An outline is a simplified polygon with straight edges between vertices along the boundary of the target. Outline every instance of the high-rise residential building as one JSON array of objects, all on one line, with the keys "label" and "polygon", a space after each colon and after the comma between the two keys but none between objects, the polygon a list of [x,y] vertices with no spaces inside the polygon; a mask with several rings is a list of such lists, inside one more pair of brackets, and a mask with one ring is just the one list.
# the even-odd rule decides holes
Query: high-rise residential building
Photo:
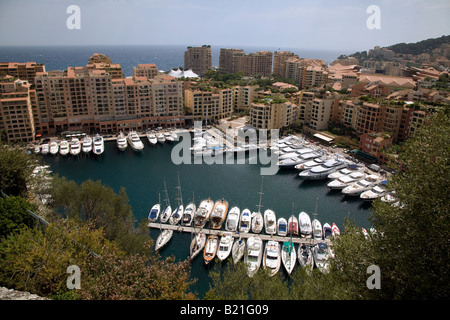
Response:
[{"label": "high-rise residential building", "polygon": [[193,116],[194,120],[206,121],[222,119],[230,116],[233,111],[233,89],[230,88],[226,89],[219,89],[215,88],[211,91],[195,90],[185,90],[185,106],[189,109]]},{"label": "high-rise residential building", "polygon": [[309,119],[305,124],[310,128],[314,130],[326,130],[328,127],[328,123],[330,120],[332,115],[334,99],[324,99],[314,98],[312,102],[311,110],[310,114]]},{"label": "high-rise residential building", "polygon": [[15,80],[11,77],[0,78],[0,131],[5,135],[7,143],[12,143],[20,141],[30,142],[35,140],[35,130],[33,112],[31,97],[33,93],[30,89],[31,85],[25,80]]},{"label": "high-rise residential building", "polygon": [[237,66],[238,60],[234,57],[237,56],[241,56],[245,55],[244,50],[240,49],[221,48],[219,58],[219,71],[225,73],[234,73],[238,72],[238,64]]},{"label": "high-rise residential building", "polygon": [[26,80],[31,83],[34,83],[34,79],[37,72],[45,72],[45,64],[38,64],[35,62],[27,62],[23,63],[11,62],[0,62],[0,77],[4,76],[9,75],[22,80]]},{"label": "high-rise residential building", "polygon": [[212,64],[211,45],[204,45],[200,47],[188,47],[184,55],[184,69],[189,70],[187,69],[192,69],[193,72],[201,76],[203,76],[206,72],[208,70],[212,68]]},{"label": "high-rise residential building", "polygon": [[157,68],[155,64],[138,64],[138,66],[136,67],[134,67],[134,71],[133,76],[136,77],[145,77],[149,79],[156,77],[159,73]]},{"label": "high-rise residential building", "polygon": [[250,109],[250,123],[254,128],[259,129],[265,129],[269,130],[274,129],[280,129],[289,125],[295,121],[297,114],[298,106],[289,102],[274,103],[270,102],[264,103],[252,103]]},{"label": "high-rise residential building", "polygon": [[87,65],[86,66],[87,69],[98,70],[103,70],[107,72],[113,79],[117,79],[122,78],[124,77],[122,69],[120,64],[116,63],[112,63],[111,59],[107,56],[103,54],[95,53],[94,55],[90,57]]},{"label": "high-rise residential building", "polygon": [[243,50],[237,49],[221,49],[219,60],[219,67],[222,72],[227,73],[232,73],[243,72],[244,76],[254,76],[258,75],[265,76],[272,74],[272,68],[273,56],[272,52],[266,51],[261,51],[249,54],[245,54]]},{"label": "high-rise residential building", "polygon": [[280,52],[275,51],[273,57],[273,75],[277,77],[281,77],[281,78],[285,77],[285,63],[288,59],[295,58],[299,59],[299,56],[291,52],[285,51],[278,51]]},{"label": "high-rise residential building", "polygon": [[284,67],[284,77],[287,78],[292,79],[298,84],[300,89],[324,86],[327,82],[328,76],[327,66],[326,63],[319,59],[305,59],[289,58],[285,60]]},{"label": "high-rise residential building", "polygon": [[252,86],[248,85],[250,86],[237,86],[233,87],[233,104],[234,110],[239,111],[245,111],[249,110],[255,94],[255,90],[258,86]]}]

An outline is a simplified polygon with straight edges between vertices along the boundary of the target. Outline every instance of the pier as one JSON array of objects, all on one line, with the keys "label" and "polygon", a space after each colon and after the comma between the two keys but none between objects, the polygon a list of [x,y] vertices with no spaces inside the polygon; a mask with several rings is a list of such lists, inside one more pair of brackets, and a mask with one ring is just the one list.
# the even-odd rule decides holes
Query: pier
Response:
[{"label": "pier", "polygon": [[331,241],[328,239],[322,240],[324,239],[302,238],[299,236],[292,236],[294,237],[286,236],[272,235],[261,233],[257,234],[253,233],[240,233],[232,231],[211,229],[207,228],[193,227],[174,225],[163,223],[156,222],[152,223],[148,223],[148,227],[156,229],[160,229],[164,230],[166,229],[180,232],[193,233],[197,233],[201,231],[205,232],[206,235],[216,235],[220,237],[225,233],[229,233],[235,238],[241,238],[246,239],[252,236],[256,236],[260,237],[264,241],[268,241],[272,240],[280,242],[288,241],[292,239],[293,244],[307,244],[313,246],[321,242],[325,242],[329,246],[331,245]]}]

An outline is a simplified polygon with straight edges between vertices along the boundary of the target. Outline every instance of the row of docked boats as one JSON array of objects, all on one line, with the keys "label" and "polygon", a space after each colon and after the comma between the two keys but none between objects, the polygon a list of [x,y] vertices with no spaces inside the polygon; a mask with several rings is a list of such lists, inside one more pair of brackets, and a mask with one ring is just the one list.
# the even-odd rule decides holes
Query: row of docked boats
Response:
[{"label": "row of docked boats", "polygon": [[[133,150],[138,152],[144,150],[144,145],[139,134],[135,131],[130,131],[127,136],[121,131],[117,137],[116,142],[117,148],[121,151],[125,151],[129,145]],[[150,145],[155,145],[159,143],[178,141],[178,136],[174,133],[167,132],[163,133],[155,133],[150,131],[146,133],[146,137]]]},{"label": "row of docked boats", "polygon": [[101,155],[104,151],[104,141],[101,135],[98,134],[92,137],[88,135],[84,136],[81,140],[77,137],[72,137],[69,141],[68,139],[54,140],[48,143],[44,143],[40,145],[36,144],[34,147],[34,153],[40,153],[44,155],[50,154],[55,155],[59,154],[63,156],[70,154],[76,156],[80,154],[88,154],[92,152],[97,155]]}]

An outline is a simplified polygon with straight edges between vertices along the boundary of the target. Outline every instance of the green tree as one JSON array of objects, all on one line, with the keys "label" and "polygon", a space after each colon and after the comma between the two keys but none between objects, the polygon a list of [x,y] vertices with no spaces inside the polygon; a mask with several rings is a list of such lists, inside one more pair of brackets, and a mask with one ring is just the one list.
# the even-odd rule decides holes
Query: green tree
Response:
[{"label": "green tree", "polygon": [[36,210],[36,206],[30,204],[24,199],[20,197],[0,197],[0,239],[5,237],[11,233],[14,233],[25,227],[33,227],[35,224],[34,218],[28,213],[28,210],[34,211]]}]

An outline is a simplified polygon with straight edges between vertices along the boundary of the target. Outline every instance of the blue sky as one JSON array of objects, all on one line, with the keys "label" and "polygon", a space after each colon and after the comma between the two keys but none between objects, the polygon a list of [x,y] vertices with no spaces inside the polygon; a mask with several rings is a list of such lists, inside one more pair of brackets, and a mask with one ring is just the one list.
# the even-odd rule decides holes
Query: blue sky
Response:
[{"label": "blue sky", "polygon": [[[370,0],[310,1],[296,0],[230,0],[224,1],[210,0],[59,0],[0,0],[0,45],[69,45],[118,44],[170,44],[195,45],[208,44],[234,47],[245,46],[258,46],[360,51],[370,49],[377,45],[386,46],[401,42],[409,43],[450,34],[450,0]],[[66,21],[69,16],[65,11],[69,5],[78,5],[81,10],[81,30],[69,30],[66,26]],[[365,11],[370,4],[380,6],[380,30],[371,30],[366,27],[366,21],[370,15]]]}]

